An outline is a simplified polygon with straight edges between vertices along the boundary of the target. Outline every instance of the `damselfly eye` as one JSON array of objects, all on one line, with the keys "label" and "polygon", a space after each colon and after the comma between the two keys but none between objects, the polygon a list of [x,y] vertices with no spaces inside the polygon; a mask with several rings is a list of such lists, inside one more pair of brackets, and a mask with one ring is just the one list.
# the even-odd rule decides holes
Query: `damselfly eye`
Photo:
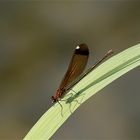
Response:
[{"label": "damselfly eye", "polygon": [[56,102],[56,98],[53,96],[51,97],[52,103],[55,103]]}]

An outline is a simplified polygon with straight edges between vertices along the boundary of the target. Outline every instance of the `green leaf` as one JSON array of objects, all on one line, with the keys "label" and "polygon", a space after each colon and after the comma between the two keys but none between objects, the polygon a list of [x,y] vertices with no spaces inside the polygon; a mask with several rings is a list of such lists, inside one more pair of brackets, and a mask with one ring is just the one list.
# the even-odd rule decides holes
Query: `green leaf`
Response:
[{"label": "green leaf", "polygon": [[63,109],[62,110],[61,106],[57,103],[50,108],[38,121],[29,132],[24,139],[25,140],[40,140],[49,139],[64,122],[72,115],[74,111],[88,99],[100,90],[102,89],[110,83],[124,74],[136,67],[140,65],[140,44],[138,44],[133,47],[129,48],[126,50],[112,57],[98,67],[94,70],[92,71],[74,86],[66,95],[62,100],[66,100],[60,102],[63,107]]}]

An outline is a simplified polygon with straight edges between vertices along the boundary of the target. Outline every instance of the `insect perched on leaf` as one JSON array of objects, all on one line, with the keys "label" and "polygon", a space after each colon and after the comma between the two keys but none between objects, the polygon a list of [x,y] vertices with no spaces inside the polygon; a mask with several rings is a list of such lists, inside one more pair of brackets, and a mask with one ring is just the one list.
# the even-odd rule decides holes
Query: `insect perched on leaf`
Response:
[{"label": "insect perched on leaf", "polygon": [[[86,66],[88,60],[89,54],[89,50],[87,45],[85,44],[80,44],[80,45],[76,47],[71,60],[69,64],[68,70],[67,71],[57,91],[55,95],[51,97],[52,101],[52,103],[58,102],[61,106],[62,108],[62,106],[59,102],[67,92],[69,90],[84,77],[91,71],[96,67],[105,59],[113,53],[113,52],[114,51],[110,50],[106,53],[102,59],[101,59],[96,63],[89,69],[80,77],[80,76],[83,72]],[[77,82],[74,82],[75,81]]]}]

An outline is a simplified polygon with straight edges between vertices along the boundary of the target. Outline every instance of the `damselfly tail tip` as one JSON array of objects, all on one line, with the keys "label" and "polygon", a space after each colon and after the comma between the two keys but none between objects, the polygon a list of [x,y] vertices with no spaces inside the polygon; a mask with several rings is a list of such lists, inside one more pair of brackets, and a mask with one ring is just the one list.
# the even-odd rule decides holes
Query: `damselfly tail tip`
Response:
[{"label": "damselfly tail tip", "polygon": [[112,49],[110,49],[107,53],[107,55],[110,55],[114,53]]}]

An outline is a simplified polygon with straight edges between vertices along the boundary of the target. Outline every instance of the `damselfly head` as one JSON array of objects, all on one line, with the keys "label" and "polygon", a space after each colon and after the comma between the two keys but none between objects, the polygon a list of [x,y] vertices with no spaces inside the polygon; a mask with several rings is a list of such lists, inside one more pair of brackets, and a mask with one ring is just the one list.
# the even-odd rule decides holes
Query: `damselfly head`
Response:
[{"label": "damselfly head", "polygon": [[57,101],[57,99],[53,96],[51,96],[52,103],[58,102]]}]

